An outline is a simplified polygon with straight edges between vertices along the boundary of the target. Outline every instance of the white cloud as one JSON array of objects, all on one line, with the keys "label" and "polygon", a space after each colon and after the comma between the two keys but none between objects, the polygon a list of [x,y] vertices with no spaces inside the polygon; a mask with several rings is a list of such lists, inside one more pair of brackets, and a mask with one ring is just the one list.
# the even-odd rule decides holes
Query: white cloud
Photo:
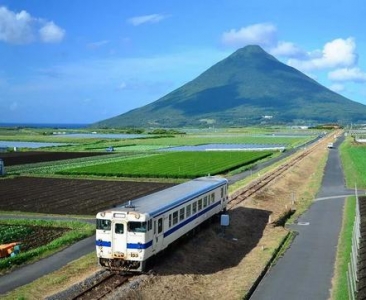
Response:
[{"label": "white cloud", "polygon": [[287,42],[279,41],[275,47],[271,49],[270,48],[270,53],[275,56],[281,56],[289,58],[303,58],[307,55],[305,51],[301,49],[293,43],[291,42]]},{"label": "white cloud", "polygon": [[152,14],[150,15],[146,15],[134,17],[128,19],[127,22],[135,26],[137,26],[141,25],[145,23],[157,23],[168,17],[168,16],[161,14]]},{"label": "white cloud", "polygon": [[353,37],[349,37],[351,38],[343,39],[339,38],[325,44],[321,51],[317,50],[309,53],[307,59],[292,59],[288,60],[288,64],[294,67],[303,71],[319,70],[343,67],[350,67],[354,66],[357,62],[356,45]]},{"label": "white cloud", "polygon": [[359,68],[355,67],[353,68],[343,68],[333,71],[328,74],[328,78],[333,81],[343,82],[350,81],[358,83],[366,82],[366,73],[361,71]]},{"label": "white cloud", "polygon": [[12,44],[27,44],[35,41],[39,39],[43,42],[49,43],[50,42],[60,42],[63,38],[65,34],[65,30],[64,30],[52,22],[47,22],[41,19],[32,17],[29,13],[23,10],[18,13],[11,11],[4,6],[0,6],[0,41]]},{"label": "white cloud", "polygon": [[39,31],[40,37],[43,42],[48,43],[56,43],[61,42],[65,35],[65,30],[54,24],[54,22],[47,22]]},{"label": "white cloud", "polygon": [[273,25],[269,23],[260,23],[258,24],[250,25],[246,27],[243,27],[237,30],[236,29],[232,29],[222,34],[221,41],[225,46],[230,46],[241,47],[252,44],[263,46],[273,46],[277,44],[277,28]]},{"label": "white cloud", "polygon": [[33,18],[24,10],[19,13],[15,13],[9,10],[5,7],[0,7],[0,40],[8,43],[19,44],[23,44],[31,42],[34,38],[33,34],[32,29]]}]

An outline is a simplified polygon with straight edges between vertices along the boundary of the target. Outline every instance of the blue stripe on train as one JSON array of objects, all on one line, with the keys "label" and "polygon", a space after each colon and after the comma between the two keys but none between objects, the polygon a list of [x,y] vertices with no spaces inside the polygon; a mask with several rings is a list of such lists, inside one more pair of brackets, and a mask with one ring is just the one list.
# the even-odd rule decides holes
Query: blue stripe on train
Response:
[{"label": "blue stripe on train", "polygon": [[[143,244],[141,243],[127,243],[127,248],[130,249],[146,249],[152,246],[152,240],[148,242]],[[111,242],[109,241],[96,240],[96,246],[111,247]]]},{"label": "blue stripe on train", "polygon": [[127,248],[130,249],[146,249],[152,246],[152,240],[144,244],[140,243],[127,243]]},{"label": "blue stripe on train", "polygon": [[96,240],[96,246],[111,247],[111,243],[110,241]]}]

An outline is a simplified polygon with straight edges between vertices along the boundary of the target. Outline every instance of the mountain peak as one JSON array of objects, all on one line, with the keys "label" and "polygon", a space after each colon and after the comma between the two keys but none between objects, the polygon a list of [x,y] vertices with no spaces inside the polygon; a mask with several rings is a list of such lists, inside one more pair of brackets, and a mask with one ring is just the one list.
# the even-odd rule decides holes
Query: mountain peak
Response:
[{"label": "mountain peak", "polygon": [[[365,121],[366,109],[365,105],[350,100],[326,88],[299,71],[281,62],[257,45],[248,45],[236,51],[228,57],[215,64],[196,78],[161,98],[143,107],[135,109],[116,117],[97,123],[96,126],[124,127],[163,127],[198,126],[210,124],[217,126],[241,126],[272,122],[278,124],[289,124],[344,123]],[[263,116],[271,116],[271,118],[263,119]]]},{"label": "mountain peak", "polygon": [[248,45],[238,49],[236,52],[244,53],[263,53],[268,54],[258,45]]},{"label": "mountain peak", "polygon": [[260,46],[256,45],[248,45],[246,46],[241,48],[237,50],[231,55],[227,58],[244,59],[255,59],[257,60],[268,59],[277,61],[277,59],[272,56],[262,49]]}]

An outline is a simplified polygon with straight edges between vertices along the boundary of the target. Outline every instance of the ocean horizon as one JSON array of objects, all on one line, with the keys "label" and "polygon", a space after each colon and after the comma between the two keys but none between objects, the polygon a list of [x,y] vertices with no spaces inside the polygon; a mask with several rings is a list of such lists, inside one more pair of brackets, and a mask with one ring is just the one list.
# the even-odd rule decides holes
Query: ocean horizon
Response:
[{"label": "ocean horizon", "polygon": [[0,123],[0,127],[16,127],[35,128],[43,128],[62,129],[76,129],[88,127],[91,124],[79,123]]}]

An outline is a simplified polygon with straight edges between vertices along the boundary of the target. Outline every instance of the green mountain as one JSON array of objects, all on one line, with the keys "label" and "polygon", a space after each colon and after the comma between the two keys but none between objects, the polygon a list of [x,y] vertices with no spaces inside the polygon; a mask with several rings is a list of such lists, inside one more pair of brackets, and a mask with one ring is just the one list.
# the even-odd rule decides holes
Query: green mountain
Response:
[{"label": "green mountain", "polygon": [[94,124],[95,127],[165,127],[200,126],[209,124],[217,126],[240,126],[264,123],[271,124],[290,124],[349,123],[366,122],[366,106],[348,99],[326,88],[294,68],[282,63],[258,46],[247,46],[238,50],[225,59],[219,62],[191,81],[161,98],[147,105],[109,119]]}]

